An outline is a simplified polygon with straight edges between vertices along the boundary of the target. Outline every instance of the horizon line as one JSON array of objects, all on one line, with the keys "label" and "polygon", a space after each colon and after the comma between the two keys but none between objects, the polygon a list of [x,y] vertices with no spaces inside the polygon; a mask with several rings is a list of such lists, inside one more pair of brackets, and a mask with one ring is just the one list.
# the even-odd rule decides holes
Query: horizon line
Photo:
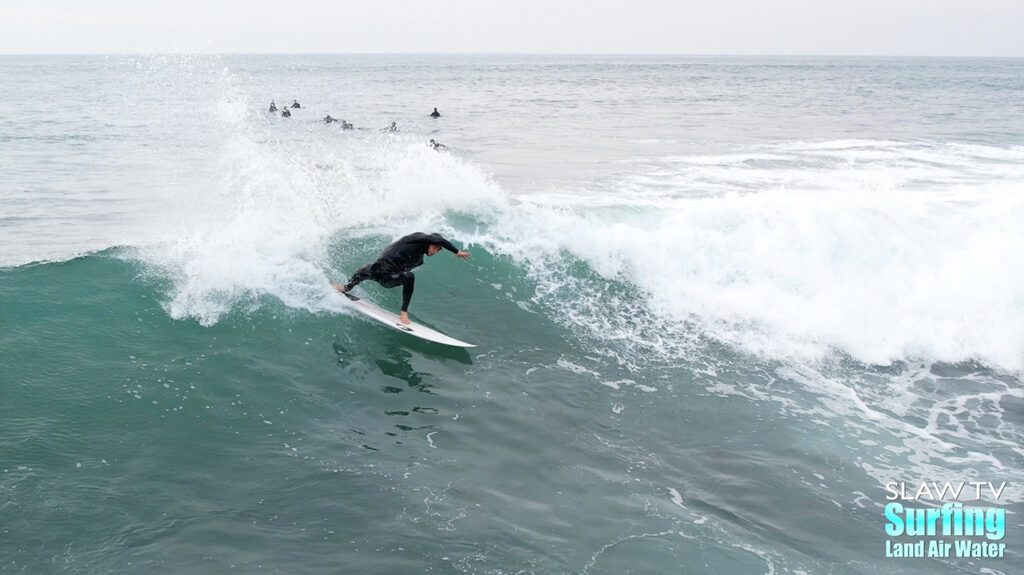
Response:
[{"label": "horizon line", "polygon": [[923,58],[1002,59],[1023,59],[1024,55],[970,55],[948,54],[862,54],[840,53],[700,53],[622,52],[229,52],[216,52],[204,51],[194,52],[180,51],[130,52],[99,52],[0,52],[0,57],[11,56],[182,56],[363,56],[535,56],[635,57],[639,56],[658,57],[750,57],[823,58]]}]

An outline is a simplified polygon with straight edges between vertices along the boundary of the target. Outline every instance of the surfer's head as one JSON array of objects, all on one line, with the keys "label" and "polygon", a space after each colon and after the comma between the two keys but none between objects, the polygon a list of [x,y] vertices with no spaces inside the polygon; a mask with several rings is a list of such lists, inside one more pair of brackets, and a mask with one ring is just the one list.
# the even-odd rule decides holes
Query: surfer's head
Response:
[{"label": "surfer's head", "polygon": [[438,245],[432,244],[431,243],[428,247],[427,254],[428,256],[432,256],[442,250],[442,247]]}]

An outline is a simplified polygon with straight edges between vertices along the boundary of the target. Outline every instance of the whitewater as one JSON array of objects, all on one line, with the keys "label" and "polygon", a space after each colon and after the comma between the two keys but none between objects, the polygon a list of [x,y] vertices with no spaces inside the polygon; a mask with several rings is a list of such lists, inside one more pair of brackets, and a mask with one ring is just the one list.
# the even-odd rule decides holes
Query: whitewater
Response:
[{"label": "whitewater", "polygon": [[[1014,59],[326,56],[183,56],[3,57],[0,81],[13,92],[0,114],[0,314],[5,406],[0,409],[0,511],[16,520],[0,545],[0,571],[29,572],[59,560],[80,571],[151,569],[210,571],[337,572],[380,563],[384,572],[667,572],[689,566],[697,572],[976,572],[971,563],[954,559],[898,562],[885,558],[884,486],[891,481],[1006,481],[1007,556],[983,561],[990,572],[1011,573],[1019,563],[1024,450],[1024,227],[1024,63]],[[411,342],[356,317],[332,288],[395,239],[412,231],[439,232],[474,255],[468,263],[437,255],[418,270],[412,317],[481,347],[466,356]],[[165,522],[141,499],[107,498],[128,483],[161,492]],[[371,285],[358,288],[383,307],[397,307],[400,294]],[[100,507],[65,517],[55,509],[85,499]],[[288,119],[266,109],[294,100],[303,103]],[[354,123],[352,131],[321,121],[326,114]],[[323,548],[321,536],[347,542],[344,550]],[[200,450],[170,447],[182,433]],[[293,493],[283,477],[309,482]]]}]

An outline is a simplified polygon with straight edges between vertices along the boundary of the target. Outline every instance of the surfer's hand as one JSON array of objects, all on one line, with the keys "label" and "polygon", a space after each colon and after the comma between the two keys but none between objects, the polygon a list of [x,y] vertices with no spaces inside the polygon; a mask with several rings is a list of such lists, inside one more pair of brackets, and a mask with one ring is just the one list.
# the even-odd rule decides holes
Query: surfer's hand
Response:
[{"label": "surfer's hand", "polygon": [[462,259],[466,259],[468,260],[471,256],[472,255],[468,252],[462,251],[458,251],[456,254],[457,257]]},{"label": "surfer's hand", "polygon": [[345,286],[340,284],[331,284],[335,289],[342,293],[344,293],[347,291]]},{"label": "surfer's hand", "polygon": [[409,319],[407,311],[401,311],[400,318],[400,319],[403,324],[407,324],[411,323],[410,319]]}]

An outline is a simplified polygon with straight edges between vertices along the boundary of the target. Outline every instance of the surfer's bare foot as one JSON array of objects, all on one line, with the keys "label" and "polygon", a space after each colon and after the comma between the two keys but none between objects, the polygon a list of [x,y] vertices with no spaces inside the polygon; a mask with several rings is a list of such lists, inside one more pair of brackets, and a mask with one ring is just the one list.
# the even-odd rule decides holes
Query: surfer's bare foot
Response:
[{"label": "surfer's bare foot", "polygon": [[347,291],[345,286],[340,284],[331,284],[335,289],[342,293],[344,293]]},{"label": "surfer's bare foot", "polygon": [[402,311],[400,315],[400,319],[403,324],[407,324],[411,323],[411,322],[406,311]]}]

